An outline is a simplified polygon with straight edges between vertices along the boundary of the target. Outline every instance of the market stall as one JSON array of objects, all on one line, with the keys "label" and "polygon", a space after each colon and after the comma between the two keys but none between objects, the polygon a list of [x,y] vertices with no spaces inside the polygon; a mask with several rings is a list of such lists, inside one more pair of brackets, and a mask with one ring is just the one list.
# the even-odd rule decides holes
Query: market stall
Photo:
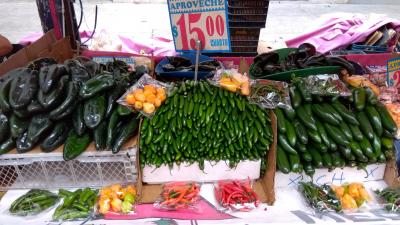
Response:
[{"label": "market stall", "polygon": [[[67,38],[58,40],[51,32],[0,65],[0,189],[6,192],[0,202],[0,221],[18,224],[236,224],[323,224],[330,223],[397,224],[400,219],[400,182],[396,162],[399,153],[393,141],[399,136],[397,88],[391,86],[391,82],[382,82],[382,75],[361,75],[350,60],[355,58],[319,54],[313,45],[303,44],[296,48],[281,49],[251,57],[222,56],[214,57],[200,54],[200,50],[162,57],[91,51],[73,51]],[[228,1],[233,15],[240,8],[252,8],[248,5],[234,5],[236,1]],[[259,5],[251,9],[262,9],[258,17],[263,17],[266,6]],[[231,25],[243,22],[236,18]],[[366,59],[363,67],[371,66]],[[228,47],[221,45],[220,50]]]}]

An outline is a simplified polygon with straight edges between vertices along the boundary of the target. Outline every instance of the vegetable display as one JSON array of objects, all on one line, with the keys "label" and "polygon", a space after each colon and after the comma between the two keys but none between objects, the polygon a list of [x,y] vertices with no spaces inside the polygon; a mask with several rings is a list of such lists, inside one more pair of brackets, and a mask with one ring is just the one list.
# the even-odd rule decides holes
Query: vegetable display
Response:
[{"label": "vegetable display", "polygon": [[42,212],[47,209],[52,207],[57,203],[59,199],[57,195],[51,192],[46,190],[32,189],[25,194],[21,196],[12,203],[9,209],[10,213],[16,215],[21,216],[34,215]]},{"label": "vegetable display", "polygon": [[387,158],[393,158],[394,154],[392,138],[397,129],[396,125],[384,105],[378,103],[377,98],[371,90],[367,87],[354,88],[351,96],[330,95],[326,96],[311,94],[301,78],[297,78],[292,81],[290,92],[293,110],[275,108],[278,125],[277,168],[284,173],[294,172],[298,173],[304,172],[312,177],[316,168],[323,168],[333,169],[337,167],[352,166],[363,168],[369,163],[385,162]]},{"label": "vegetable display", "polygon": [[377,190],[375,192],[380,198],[384,200],[385,204],[385,209],[388,211],[400,213],[400,189],[392,188],[386,188],[382,190],[381,191]]},{"label": "vegetable display", "polygon": [[168,210],[174,210],[187,209],[193,207],[200,197],[200,185],[196,183],[187,182],[173,182],[169,183],[163,184],[161,196],[161,200],[154,203],[154,207],[156,208]]},{"label": "vegetable display", "polygon": [[236,180],[232,181],[218,181],[217,185],[214,187],[214,191],[216,199],[221,206],[234,210],[245,211],[249,211],[257,207],[260,203],[260,202],[256,194],[251,187],[251,180]]},{"label": "vegetable display", "polygon": [[62,189],[59,190],[59,197],[63,199],[62,204],[57,207],[53,215],[53,220],[58,221],[74,220],[85,219],[91,216],[92,212],[93,214],[94,207],[97,201],[97,190],[86,188],[84,189],[77,189],[76,191],[72,192]]},{"label": "vegetable display", "polygon": [[137,193],[135,187],[132,185],[128,185],[125,187],[123,187],[119,184],[115,184],[110,186],[105,187],[100,190],[100,195],[98,203],[98,209],[99,213],[104,214],[110,212],[119,213],[123,213],[125,214],[133,212],[134,210],[133,206],[135,202],[137,197]]},{"label": "vegetable display", "polygon": [[158,167],[163,164],[171,166],[175,163],[188,162],[198,162],[201,169],[204,169],[204,160],[217,161],[228,161],[231,167],[235,166],[239,161],[247,159],[252,160],[265,159],[268,150],[273,138],[273,133],[267,111],[263,110],[256,105],[249,103],[245,97],[211,85],[204,81],[186,81],[176,85],[164,104],[160,107],[151,119],[144,118],[140,133],[140,160],[142,165],[154,165]]},{"label": "vegetable display", "polygon": [[[126,64],[118,61],[111,62],[105,65],[100,65],[91,61],[68,60],[63,64],[56,64],[51,59],[40,63],[32,64],[31,68],[21,68],[13,70],[5,75],[6,79],[1,83],[0,100],[0,154],[4,154],[16,147],[18,153],[28,152],[39,145],[43,152],[53,151],[64,144],[64,160],[70,160],[81,154],[94,139],[97,150],[112,150],[114,154],[121,149],[123,143],[133,136],[138,126],[138,119],[130,111],[123,115],[114,116],[111,121],[111,115],[117,111],[116,99],[121,96],[130,85],[137,80],[140,75],[130,72]],[[103,143],[109,135],[113,136],[107,145]],[[112,121],[112,130],[107,129]]]},{"label": "vegetable display", "polygon": [[311,182],[300,182],[299,185],[299,189],[302,194],[303,194],[309,205],[317,211],[319,212],[330,211],[334,211],[338,212],[342,211],[342,207],[340,203],[340,200],[338,199],[330,186],[325,184],[321,186],[316,185]]}]

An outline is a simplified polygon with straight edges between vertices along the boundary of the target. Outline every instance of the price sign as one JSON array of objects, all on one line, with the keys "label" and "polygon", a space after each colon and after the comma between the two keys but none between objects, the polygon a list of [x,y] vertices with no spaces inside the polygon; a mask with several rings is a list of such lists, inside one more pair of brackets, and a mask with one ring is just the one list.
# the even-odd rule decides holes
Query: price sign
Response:
[{"label": "price sign", "polygon": [[197,51],[196,44],[197,39],[201,42],[201,48],[202,52],[230,52],[229,24],[227,22],[227,4],[225,0],[168,0],[171,28],[174,39],[175,48],[177,52],[188,51]]},{"label": "price sign", "polygon": [[387,69],[387,80],[388,86],[398,86],[400,82],[400,58],[395,58],[388,60]]}]

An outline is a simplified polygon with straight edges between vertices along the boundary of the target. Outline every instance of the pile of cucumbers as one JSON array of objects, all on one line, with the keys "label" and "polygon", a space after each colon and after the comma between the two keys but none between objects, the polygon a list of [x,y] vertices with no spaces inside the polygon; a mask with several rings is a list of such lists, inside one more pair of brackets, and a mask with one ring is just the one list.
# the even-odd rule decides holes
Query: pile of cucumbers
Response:
[{"label": "pile of cucumbers", "polygon": [[13,202],[10,207],[9,210],[11,214],[21,216],[34,215],[38,214],[51,207],[55,205],[58,201],[58,196],[50,191],[37,189],[32,189],[25,194],[20,197]]},{"label": "pile of cucumbers", "polygon": [[124,142],[134,135],[138,124],[138,119],[126,108],[117,106],[116,100],[123,94],[128,87],[138,79],[139,75],[128,71],[128,67],[124,62],[116,61],[103,65],[90,61],[68,60],[63,64],[57,64],[53,59],[42,59],[32,63],[26,67],[13,70],[6,74],[0,84],[0,155],[16,148],[18,153],[25,153],[39,145],[43,152],[50,152],[65,144],[63,154],[65,160],[70,160],[81,154],[93,139],[97,150],[111,150],[115,153],[120,150]]},{"label": "pile of cucumbers", "polygon": [[[145,117],[140,132],[140,160],[142,165],[154,165],[158,167],[164,164],[171,166],[175,163],[187,162],[191,163],[198,162],[200,169],[204,169],[204,160],[217,161],[229,161],[229,166],[234,167],[239,161],[247,159],[252,160],[265,159],[270,146],[273,140],[273,133],[268,112],[249,102],[245,97],[211,85],[205,81],[187,81],[177,83],[165,103],[157,111],[151,119]],[[265,169],[265,163],[261,169]]]},{"label": "pile of cucumbers", "polygon": [[385,106],[378,102],[377,97],[369,87],[352,88],[352,96],[346,97],[332,96],[326,97],[311,94],[300,79],[291,84],[290,91],[292,109],[276,109],[275,113],[277,117],[278,127],[277,168],[284,173],[294,172],[299,173],[304,172],[312,177],[316,168],[324,168],[333,169],[337,167],[356,166],[363,169],[368,163],[385,162],[387,158],[392,158],[394,154],[393,149],[393,137],[397,127]]}]

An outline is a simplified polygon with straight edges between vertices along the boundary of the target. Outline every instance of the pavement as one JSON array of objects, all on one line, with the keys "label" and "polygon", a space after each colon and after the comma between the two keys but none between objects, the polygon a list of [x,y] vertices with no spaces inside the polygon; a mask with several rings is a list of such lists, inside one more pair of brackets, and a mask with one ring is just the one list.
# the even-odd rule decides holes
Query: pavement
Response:
[{"label": "pavement", "polygon": [[[266,28],[262,30],[260,39],[270,45],[276,47],[280,47],[285,39],[294,37],[312,28],[319,19],[330,14],[337,14],[342,13],[347,14],[358,13],[368,17],[385,16],[400,19],[400,4],[375,4],[372,5],[368,4],[316,4],[305,1],[271,1],[266,24]],[[146,37],[157,36],[171,38],[169,21],[168,8],[165,3],[149,3],[145,4],[131,3],[116,3],[109,0],[83,0],[84,6],[84,15],[81,30],[92,30],[94,23],[95,5],[98,4],[98,12],[97,31],[99,32],[104,29],[111,33],[124,35],[134,37]],[[42,31],[35,1],[31,0],[0,0],[0,7],[1,14],[0,21],[0,34],[6,36],[13,42],[17,42],[30,33]],[[79,16],[80,10],[76,4],[76,12]]]}]

